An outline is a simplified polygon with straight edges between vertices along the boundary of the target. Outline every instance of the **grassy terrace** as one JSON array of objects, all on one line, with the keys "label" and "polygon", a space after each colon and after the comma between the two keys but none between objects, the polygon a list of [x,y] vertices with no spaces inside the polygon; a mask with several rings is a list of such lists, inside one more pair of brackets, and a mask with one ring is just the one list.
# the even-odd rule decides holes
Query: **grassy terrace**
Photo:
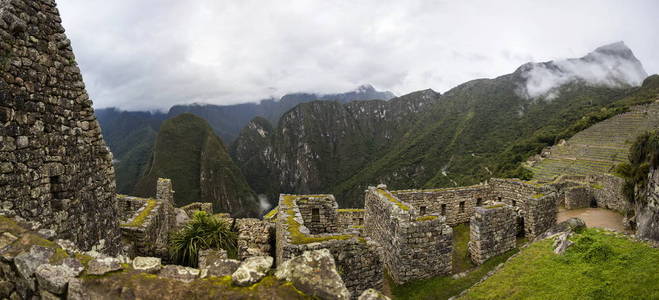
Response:
[{"label": "grassy terrace", "polygon": [[613,233],[597,229],[588,229],[570,239],[576,243],[562,257],[552,252],[552,240],[546,240],[532,244],[509,262],[497,273],[484,282],[468,292],[462,299],[629,299],[659,299],[659,273],[656,268],[659,264],[659,251],[644,244],[632,241]]},{"label": "grassy terrace", "polygon": [[[659,127],[659,119],[655,118],[650,114],[632,111],[611,118],[598,123],[574,135],[565,146],[557,146],[553,147],[549,158],[538,163],[530,169],[534,174],[534,179],[548,181],[559,175],[565,174],[572,175],[587,175],[597,173],[610,173],[613,167],[622,162],[627,161],[630,143],[639,135],[648,130]],[[655,111],[659,110],[659,105],[653,105],[649,108]]]}]

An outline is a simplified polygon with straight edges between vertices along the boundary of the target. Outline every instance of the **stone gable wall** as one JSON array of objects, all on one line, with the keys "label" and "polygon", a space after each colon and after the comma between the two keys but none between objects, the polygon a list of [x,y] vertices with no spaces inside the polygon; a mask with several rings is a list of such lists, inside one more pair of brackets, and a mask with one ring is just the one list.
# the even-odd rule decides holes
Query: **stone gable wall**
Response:
[{"label": "stone gable wall", "polygon": [[384,263],[394,281],[400,284],[416,279],[421,279],[450,273],[452,268],[452,230],[445,222],[445,218],[437,215],[420,216],[412,205],[401,200],[385,189],[381,188],[370,187],[366,192],[365,201],[365,235],[371,238],[382,246]]},{"label": "stone gable wall", "polygon": [[42,227],[54,230],[59,238],[70,239],[83,249],[89,249],[96,244],[105,244],[107,253],[114,253],[118,250],[120,234],[115,197],[115,185],[111,154],[104,141],[71,46],[64,32],[55,2],[51,0],[2,0],[0,4],[0,105],[0,192],[4,214],[10,216],[15,215],[31,221],[40,223]]},{"label": "stone gable wall", "polygon": [[304,200],[301,202],[310,202],[318,198],[323,204],[328,199],[334,199],[323,195],[300,196],[281,194],[279,202],[276,224],[276,259],[278,263],[299,255],[308,250],[328,249],[334,258],[339,272],[346,286],[354,298],[358,296],[365,290],[371,288],[381,290],[384,282],[383,267],[381,258],[383,250],[378,243],[373,242],[368,238],[364,238],[348,232],[340,232],[313,234],[305,225],[305,221],[298,205],[298,200]]},{"label": "stone gable wall", "polygon": [[475,214],[471,217],[470,224],[470,240],[468,246],[471,259],[477,264],[482,264],[488,259],[497,255],[504,253],[509,250],[515,248],[517,228],[515,211],[512,206],[500,203],[489,206],[481,207],[476,208]]}]

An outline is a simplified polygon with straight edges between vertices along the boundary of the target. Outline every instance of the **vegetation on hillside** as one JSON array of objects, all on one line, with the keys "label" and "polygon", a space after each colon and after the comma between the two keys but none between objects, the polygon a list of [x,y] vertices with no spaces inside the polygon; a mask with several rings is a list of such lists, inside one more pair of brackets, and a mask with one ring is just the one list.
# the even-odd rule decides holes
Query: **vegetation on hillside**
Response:
[{"label": "vegetation on hillside", "polygon": [[564,255],[553,254],[553,241],[549,239],[537,242],[522,250],[519,255],[507,262],[500,271],[468,292],[463,298],[468,299],[635,299],[659,299],[659,274],[655,269],[659,262],[659,251],[645,244],[633,241],[614,233],[597,229],[588,229],[570,238],[575,244],[566,251]]},{"label": "vegetation on hillside", "polygon": [[135,189],[135,194],[147,197],[155,195],[156,182],[157,178],[171,178],[175,192],[174,198],[177,208],[194,202],[213,202],[213,210],[219,212],[228,212],[235,216],[256,216],[258,212],[258,200],[227,152],[223,144],[210,127],[204,120],[191,114],[183,114],[162,123],[145,175],[141,177]]},{"label": "vegetation on hillside", "polygon": [[196,267],[198,263],[198,251],[206,249],[225,249],[230,257],[234,259],[237,255],[237,234],[232,230],[230,225],[226,219],[212,216],[203,211],[196,211],[189,223],[188,223],[181,229],[170,236],[170,254],[172,261],[178,264],[187,266]]},{"label": "vegetation on hillside", "polygon": [[629,157],[629,163],[620,164],[615,171],[625,179],[624,192],[626,199],[632,203],[639,203],[644,204],[647,200],[644,193],[636,193],[637,189],[646,186],[648,182],[648,176],[650,169],[656,169],[659,165],[659,132],[649,132],[641,136],[632,144]]}]

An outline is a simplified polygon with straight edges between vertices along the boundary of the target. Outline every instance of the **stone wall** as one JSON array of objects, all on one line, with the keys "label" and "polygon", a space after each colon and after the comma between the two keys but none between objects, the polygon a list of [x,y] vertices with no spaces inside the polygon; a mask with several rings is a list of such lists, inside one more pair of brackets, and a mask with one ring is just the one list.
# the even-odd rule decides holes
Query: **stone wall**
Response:
[{"label": "stone wall", "polygon": [[596,203],[593,188],[583,185],[578,186],[574,186],[566,188],[563,192],[564,198],[563,202],[566,209],[572,209],[587,208],[592,206],[592,204]]},{"label": "stone wall", "polygon": [[206,202],[194,202],[179,208],[186,212],[187,215],[191,218],[194,214],[194,212],[199,211],[203,211],[210,215],[213,215],[213,212],[212,203]]},{"label": "stone wall", "polygon": [[299,197],[296,202],[299,210],[304,221],[305,226],[309,229],[312,234],[329,233],[338,232],[338,204],[333,195],[314,195],[314,197]]},{"label": "stone wall", "polygon": [[339,230],[360,229],[364,227],[365,215],[365,209],[338,209],[338,224]]},{"label": "stone wall", "polygon": [[105,252],[113,253],[118,250],[120,232],[118,224],[112,156],[101,135],[101,131],[97,121],[70,43],[61,24],[59,13],[53,0],[2,0],[0,4],[0,116],[0,192],[4,214],[10,216],[14,215],[39,223],[42,228],[52,229],[58,237],[71,240],[85,250],[97,244],[106,244]]},{"label": "stone wall", "polygon": [[136,207],[141,204],[139,208],[133,212],[132,216],[125,218],[125,222],[121,224],[122,238],[125,252],[131,257],[140,256],[145,256],[168,257],[168,238],[169,234],[176,226],[176,217],[173,205],[173,192],[170,179],[160,179],[157,182],[157,195],[158,199],[148,199],[126,196],[118,196],[119,207]]},{"label": "stone wall", "polygon": [[471,217],[470,224],[470,240],[468,246],[471,259],[477,264],[482,264],[488,259],[512,249],[516,246],[516,238],[517,228],[515,211],[512,206],[502,203],[494,203],[496,204],[476,208],[475,214]]},{"label": "stone wall", "polygon": [[613,175],[605,174],[600,174],[598,175],[590,175],[586,178],[593,189],[594,187],[594,195],[598,207],[610,209],[624,214],[628,211],[630,206],[625,198],[623,191],[624,183],[624,179]]},{"label": "stone wall", "polygon": [[556,223],[558,210],[556,203],[556,199],[557,195],[554,193],[547,194],[549,195],[539,194],[535,195],[528,198],[523,205],[522,210],[522,215],[524,218],[524,228],[526,236],[530,238],[534,238],[544,232]]},{"label": "stone wall", "polygon": [[455,188],[416,190],[409,190],[391,191],[392,194],[401,200],[414,206],[419,214],[424,215],[429,215],[434,214],[446,216],[446,223],[452,226],[461,223],[466,223],[474,213],[476,207],[483,204],[487,201],[494,200],[489,186],[484,184],[472,186]]},{"label": "stone wall", "polygon": [[279,200],[276,225],[276,261],[281,262],[299,255],[308,250],[328,249],[334,258],[340,274],[347,288],[355,298],[368,288],[381,289],[383,285],[383,268],[381,259],[382,251],[379,245],[367,238],[363,238],[353,234],[341,232],[314,234],[305,226],[305,219],[303,218],[297,203],[301,198],[306,203],[318,198],[322,202],[328,199],[327,195],[307,196],[286,195],[282,194]]},{"label": "stone wall", "polygon": [[248,257],[261,256],[275,256],[274,250],[275,226],[269,222],[251,218],[240,218],[235,220],[235,229],[238,233],[238,238],[237,242],[238,246],[238,254],[240,259],[243,260]]},{"label": "stone wall", "polygon": [[381,185],[378,189],[370,186],[365,195],[365,235],[371,238],[382,246],[384,263],[394,281],[400,284],[416,279],[427,278],[452,272],[452,230],[445,222],[445,217],[436,214],[423,216],[419,215],[416,208],[410,204],[401,200]]},{"label": "stone wall", "polygon": [[[289,281],[269,275],[261,279],[257,284],[245,286],[235,284],[218,274],[227,270],[230,275],[242,264],[237,262],[234,268],[230,266],[231,260],[213,261],[204,269],[192,268],[174,265],[163,265],[160,259],[152,257],[140,257],[133,260],[123,257],[110,257],[91,252],[82,252],[69,240],[49,240],[37,233],[28,230],[26,226],[6,217],[0,217],[0,299],[70,299],[81,300],[104,299],[159,299],[163,300],[186,299],[311,299],[314,292],[324,288],[345,289],[340,282],[331,280],[337,277],[333,261],[329,264],[307,264],[308,260],[292,262],[296,266],[312,272],[320,270],[326,273],[312,275],[305,279],[303,285],[299,280]],[[275,273],[268,266],[263,273]],[[328,277],[326,272],[331,272],[335,277]]]}]

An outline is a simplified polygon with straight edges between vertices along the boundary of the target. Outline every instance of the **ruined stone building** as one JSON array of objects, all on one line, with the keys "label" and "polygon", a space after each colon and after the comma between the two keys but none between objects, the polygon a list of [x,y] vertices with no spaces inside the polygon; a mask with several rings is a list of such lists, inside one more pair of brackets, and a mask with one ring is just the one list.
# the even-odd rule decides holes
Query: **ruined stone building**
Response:
[{"label": "ruined stone building", "polygon": [[5,215],[13,215],[36,223],[36,227],[45,230],[52,230],[57,237],[74,241],[81,249],[88,249],[97,244],[109,253],[117,253],[120,235],[115,197],[115,184],[111,153],[103,140],[100,127],[97,122],[69,41],[64,32],[55,2],[51,0],[26,1],[20,0],[0,0],[0,201]]}]

